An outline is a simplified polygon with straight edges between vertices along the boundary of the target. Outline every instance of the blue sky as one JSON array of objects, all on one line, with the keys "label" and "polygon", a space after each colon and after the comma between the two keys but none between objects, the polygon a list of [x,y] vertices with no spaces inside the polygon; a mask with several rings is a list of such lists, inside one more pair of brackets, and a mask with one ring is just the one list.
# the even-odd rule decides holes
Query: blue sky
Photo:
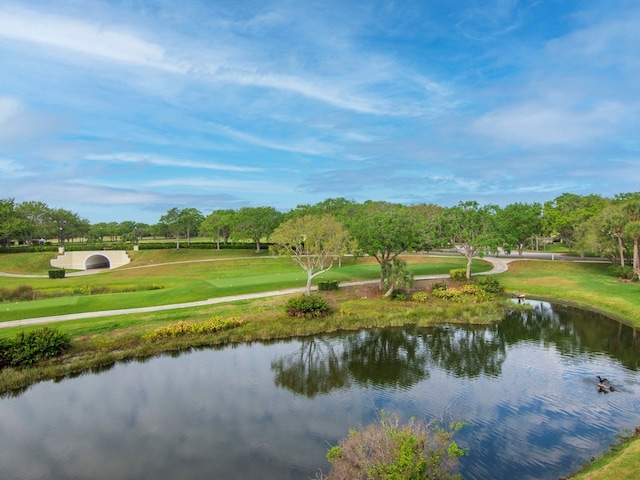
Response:
[{"label": "blue sky", "polygon": [[0,198],[41,202],[75,212],[92,222],[134,220],[153,224],[170,208],[196,207],[205,215],[216,209],[268,205],[284,210],[330,198],[452,205],[465,200],[500,204],[551,200],[563,193],[611,195],[640,190],[640,6],[637,1],[567,0],[265,1],[189,0],[179,1],[3,0],[0,4]]}]

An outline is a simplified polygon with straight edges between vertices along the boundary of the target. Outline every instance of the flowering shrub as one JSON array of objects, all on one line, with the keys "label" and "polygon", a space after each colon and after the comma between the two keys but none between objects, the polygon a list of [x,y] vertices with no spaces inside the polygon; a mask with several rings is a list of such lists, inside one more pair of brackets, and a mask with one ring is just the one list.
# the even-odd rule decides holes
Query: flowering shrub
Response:
[{"label": "flowering shrub", "polygon": [[466,273],[466,269],[451,269],[449,273],[452,280],[457,281],[465,281],[467,280]]},{"label": "flowering shrub", "polygon": [[491,294],[487,293],[482,287],[475,284],[466,284],[458,288],[436,289],[432,290],[432,296],[442,299],[457,302],[480,302],[488,300],[491,298]]},{"label": "flowering shrub", "polygon": [[233,317],[225,319],[214,317],[213,319],[203,322],[195,322],[181,321],[165,326],[157,328],[147,335],[147,339],[152,341],[161,339],[181,336],[191,334],[200,334],[213,333],[238,327],[246,323],[242,320]]},{"label": "flowering shrub", "polygon": [[419,303],[426,303],[428,297],[426,292],[420,291],[416,291],[418,292],[414,292],[411,296],[411,301]]}]

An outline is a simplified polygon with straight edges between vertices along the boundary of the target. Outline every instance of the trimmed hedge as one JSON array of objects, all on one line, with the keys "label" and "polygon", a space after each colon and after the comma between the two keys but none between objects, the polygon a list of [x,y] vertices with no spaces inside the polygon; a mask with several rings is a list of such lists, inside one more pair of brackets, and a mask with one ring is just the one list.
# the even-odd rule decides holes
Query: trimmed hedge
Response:
[{"label": "trimmed hedge", "polygon": [[49,277],[50,279],[54,279],[65,278],[66,273],[64,269],[57,269],[55,270],[50,270],[48,271]]},{"label": "trimmed hedge", "polygon": [[327,291],[338,290],[339,286],[339,281],[335,280],[329,280],[325,281],[322,281],[318,282],[318,290],[323,291]]}]

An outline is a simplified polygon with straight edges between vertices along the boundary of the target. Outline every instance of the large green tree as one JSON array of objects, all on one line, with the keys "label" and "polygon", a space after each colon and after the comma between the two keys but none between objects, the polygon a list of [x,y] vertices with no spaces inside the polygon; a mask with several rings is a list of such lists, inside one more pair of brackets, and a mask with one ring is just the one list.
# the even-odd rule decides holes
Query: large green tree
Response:
[{"label": "large green tree", "polygon": [[30,244],[34,239],[38,239],[47,236],[47,224],[50,214],[50,209],[44,202],[34,201],[29,201],[18,204],[16,210],[17,214],[23,219],[24,225],[23,238],[25,242]]},{"label": "large green tree", "polygon": [[394,271],[393,262],[401,253],[422,248],[427,236],[424,219],[420,212],[407,206],[385,202],[365,202],[356,213],[347,219],[347,225],[351,234],[357,241],[360,249],[365,253],[374,257],[381,267],[380,281],[379,288],[383,291],[388,278]]},{"label": "large green tree", "polygon": [[633,262],[634,276],[638,278],[640,275],[640,200],[633,199],[625,203],[623,208],[629,219],[625,227],[626,232],[632,238],[633,246]]},{"label": "large green tree", "polygon": [[494,205],[481,206],[475,201],[467,201],[446,209],[440,216],[440,228],[442,234],[455,249],[467,259],[466,272],[467,279],[471,279],[471,271],[472,259],[476,256],[482,256],[488,253],[495,252],[503,242],[496,224],[496,219],[498,207]]},{"label": "large green tree", "polygon": [[265,206],[263,207],[246,207],[242,208],[236,212],[234,230],[239,237],[250,238],[255,242],[256,248],[256,252],[260,254],[261,248],[260,242],[262,238],[267,238],[281,222],[283,215],[272,207]]},{"label": "large green tree", "polygon": [[301,217],[295,217],[284,222],[277,227],[270,237],[273,243],[270,248],[276,255],[288,255],[305,270],[307,274],[306,293],[310,295],[312,280],[317,276],[331,269],[335,259],[341,254],[344,246],[349,244],[349,233],[337,219],[330,215],[306,215]]},{"label": "large green tree", "polygon": [[220,242],[222,241],[226,244],[230,238],[233,222],[234,224],[235,211],[230,209],[224,210],[215,210],[208,215],[202,222],[200,226],[200,233],[205,236],[214,237],[217,249],[220,250]]},{"label": "large green tree", "polygon": [[170,235],[173,235],[176,240],[176,249],[180,249],[180,238],[184,231],[184,225],[183,218],[181,215],[181,211],[177,207],[173,207],[166,212],[159,220],[159,225],[163,226]]},{"label": "large green tree", "polygon": [[583,196],[570,193],[564,193],[552,201],[544,203],[543,218],[544,226],[548,233],[557,233],[567,245],[571,251],[573,244],[577,238],[576,232],[579,231],[579,226],[599,213],[607,204],[607,200],[598,195],[592,194]]},{"label": "large green tree", "polygon": [[522,257],[524,247],[527,240],[533,236],[541,233],[542,225],[542,206],[538,203],[512,203],[497,211],[497,226],[504,242],[503,247],[509,251],[513,249],[517,249],[519,257]]},{"label": "large green tree", "polygon": [[13,198],[9,198],[5,199],[0,199],[0,245],[5,246],[9,246],[13,238],[15,238],[20,232],[24,231],[26,226],[25,222],[17,210],[17,206]]},{"label": "large green tree", "polygon": [[62,208],[50,209],[47,222],[50,235],[57,236],[60,245],[64,245],[65,241],[77,237],[84,238],[90,233],[90,224],[88,220],[81,218],[78,214]]}]

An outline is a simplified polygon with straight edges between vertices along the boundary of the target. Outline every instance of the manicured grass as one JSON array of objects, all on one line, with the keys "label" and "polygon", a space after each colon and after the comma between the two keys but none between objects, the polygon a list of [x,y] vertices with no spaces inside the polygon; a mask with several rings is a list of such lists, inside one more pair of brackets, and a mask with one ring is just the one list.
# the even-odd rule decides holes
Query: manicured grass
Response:
[{"label": "manicured grass", "polygon": [[[48,278],[18,278],[0,277],[0,288],[14,288],[18,285],[27,285],[46,294],[67,293],[64,297],[18,302],[5,302],[0,304],[0,321],[4,321],[76,313],[182,303],[234,295],[300,287],[306,284],[306,273],[288,257],[273,258],[266,254],[257,254],[244,250],[172,250],[131,251],[132,263],[124,267],[98,274],[52,280]],[[341,267],[336,266],[324,275],[317,277],[315,281],[333,279],[341,281],[374,280],[379,277],[380,269],[374,258],[364,257],[359,258],[345,257]],[[438,257],[422,255],[405,257],[416,275],[439,274],[446,273],[453,268],[459,268],[465,263],[462,257]],[[134,289],[139,286],[140,291],[121,293],[86,295],[96,286],[106,286],[115,289]],[[0,256],[0,272],[8,263],[14,267],[29,263],[12,258],[10,262],[3,257],[42,256],[38,254],[15,254]],[[477,262],[474,266],[474,271],[485,271],[491,267],[484,262]]]}]

